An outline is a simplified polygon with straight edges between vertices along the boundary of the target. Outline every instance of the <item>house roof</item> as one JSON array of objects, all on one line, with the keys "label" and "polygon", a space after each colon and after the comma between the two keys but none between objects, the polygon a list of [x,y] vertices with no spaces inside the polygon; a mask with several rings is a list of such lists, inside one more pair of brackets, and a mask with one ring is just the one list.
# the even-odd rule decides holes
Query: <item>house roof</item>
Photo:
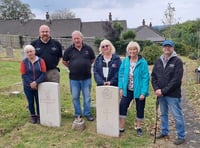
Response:
[{"label": "house roof", "polygon": [[25,21],[15,20],[0,20],[0,33],[3,34],[22,35],[27,35],[31,36],[36,37],[38,36],[39,28],[42,24],[47,24],[51,29],[51,35],[54,37],[60,37],[68,35],[72,35],[70,34],[75,30],[80,30],[80,26],[81,20],[79,19],[72,19],[56,20],[52,20],[49,22],[45,20],[34,19],[32,20]]},{"label": "house roof", "polygon": [[[85,22],[81,22],[81,18],[72,18],[70,19],[62,19],[46,20],[34,19],[25,21],[17,20],[0,20],[0,34],[24,35],[26,35],[34,37],[38,37],[39,33],[38,33],[40,25],[44,24],[48,25],[51,29],[51,33],[52,37],[58,38],[63,37],[71,37],[71,33],[75,30],[78,30],[82,32],[85,37],[92,37],[103,38],[107,35],[104,29],[104,25],[109,21],[103,21]],[[159,32],[148,26],[144,24],[135,29],[136,35],[136,40],[149,40],[155,42],[161,42],[165,40],[165,39]],[[123,26],[123,31],[127,31],[127,24],[126,20],[109,20],[115,23],[119,23]]]},{"label": "house roof", "polygon": [[[91,37],[95,37],[100,38],[105,36],[106,34],[105,29],[104,31],[103,27],[106,23],[108,21],[98,21],[94,22],[83,22],[82,25],[81,32],[85,35],[83,36]],[[127,30],[127,25],[126,20],[121,20],[117,21],[111,21],[114,23],[120,23],[122,25],[123,29],[123,30]]]},{"label": "house roof", "polygon": [[[49,26],[51,30],[51,33],[52,37],[70,37],[72,32],[75,30],[78,30],[82,32],[85,37],[103,37],[107,34],[106,33],[103,28],[103,26],[107,21],[86,22],[81,22],[81,18],[74,18],[70,19],[66,19],[50,20],[46,20],[34,19],[26,21],[14,20],[0,20],[0,34],[4,34],[21,35],[28,35],[33,37],[37,37],[39,33],[39,27],[43,24],[45,24]],[[125,31],[127,28],[127,24],[125,20],[120,20],[118,21],[111,21],[113,22],[117,22],[121,23]]]},{"label": "house roof", "polygon": [[150,27],[146,25],[142,25],[135,29],[136,34],[136,38],[134,39],[139,40],[149,40],[155,42],[161,42],[165,40],[165,38],[157,31],[151,27]]}]

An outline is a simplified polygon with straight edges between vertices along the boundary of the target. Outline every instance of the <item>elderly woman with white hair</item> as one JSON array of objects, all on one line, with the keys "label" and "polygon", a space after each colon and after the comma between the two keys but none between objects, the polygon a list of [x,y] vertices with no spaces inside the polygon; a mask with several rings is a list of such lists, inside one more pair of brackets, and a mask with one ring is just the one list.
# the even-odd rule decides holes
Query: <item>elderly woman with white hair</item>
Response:
[{"label": "elderly woman with white hair", "polygon": [[[25,94],[28,102],[28,105],[29,111],[31,115],[31,123],[35,124],[36,123],[40,123],[39,103],[38,96],[38,90],[37,88],[38,84],[44,81],[46,71],[46,67],[45,63],[43,59],[35,55],[35,48],[31,45],[26,45],[24,48],[24,52],[26,56],[26,58],[21,61],[20,67],[20,71],[22,76],[24,91]],[[36,111],[35,108],[35,103],[36,105]]]},{"label": "elderly woman with white hair", "polygon": [[127,54],[128,56],[124,58],[120,67],[118,80],[119,79],[118,85],[120,92],[121,101],[120,102],[120,132],[124,132],[125,130],[124,125],[125,127],[125,120],[127,116],[127,113],[130,102],[134,99],[135,100],[136,108],[136,116],[137,132],[137,136],[141,136],[142,134],[142,121],[144,118],[145,99],[148,95],[149,91],[149,77],[150,79],[147,61],[140,55],[139,56],[140,48],[139,43],[132,41],[131,40],[127,46]]},{"label": "elderly woman with white hair", "polygon": [[93,72],[94,70],[94,77],[97,84],[97,86],[104,85],[108,85],[117,86],[118,84],[118,74],[119,68],[121,64],[121,60],[119,56],[116,54],[115,53],[115,48],[111,42],[109,40],[105,39],[102,41],[101,42],[99,48],[100,53],[96,59],[94,65]]}]

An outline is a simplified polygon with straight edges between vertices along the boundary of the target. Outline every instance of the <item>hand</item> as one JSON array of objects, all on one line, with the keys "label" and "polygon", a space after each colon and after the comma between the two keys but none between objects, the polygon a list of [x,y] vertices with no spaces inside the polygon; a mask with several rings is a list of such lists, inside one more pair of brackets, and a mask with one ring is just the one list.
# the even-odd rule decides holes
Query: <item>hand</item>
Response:
[{"label": "hand", "polygon": [[123,90],[121,88],[119,91],[120,98],[122,98],[123,94]]},{"label": "hand", "polygon": [[145,96],[144,95],[140,95],[139,100],[144,100]]},{"label": "hand", "polygon": [[155,92],[155,95],[158,96],[162,96],[162,93],[161,89],[157,89]]},{"label": "hand", "polygon": [[37,89],[37,84],[34,80],[31,84],[30,82],[30,87],[33,89]]},{"label": "hand", "polygon": [[104,85],[110,85],[110,81],[106,81],[105,83],[104,81]]}]

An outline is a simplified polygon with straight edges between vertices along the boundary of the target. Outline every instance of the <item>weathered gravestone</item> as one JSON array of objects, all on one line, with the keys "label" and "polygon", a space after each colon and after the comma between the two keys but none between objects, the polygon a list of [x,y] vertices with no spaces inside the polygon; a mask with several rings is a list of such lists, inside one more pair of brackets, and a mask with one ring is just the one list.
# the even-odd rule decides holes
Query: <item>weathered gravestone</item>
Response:
[{"label": "weathered gravestone", "polygon": [[23,49],[20,51],[21,59],[24,59],[26,57]]},{"label": "weathered gravestone", "polygon": [[115,137],[119,137],[119,91],[117,87],[111,86],[97,86],[96,89],[96,113],[97,129],[97,133],[109,136]]},{"label": "weathered gravestone", "polygon": [[0,53],[3,52],[3,48],[1,44],[0,47]]},{"label": "weathered gravestone", "polygon": [[52,82],[44,82],[40,84],[39,83],[38,90],[39,97],[40,113],[40,122],[42,125],[60,127],[61,125],[61,117],[60,100],[60,88],[58,83]]},{"label": "weathered gravestone", "polygon": [[8,58],[10,58],[14,57],[13,52],[12,46],[11,48],[10,46],[6,48],[6,54]]}]

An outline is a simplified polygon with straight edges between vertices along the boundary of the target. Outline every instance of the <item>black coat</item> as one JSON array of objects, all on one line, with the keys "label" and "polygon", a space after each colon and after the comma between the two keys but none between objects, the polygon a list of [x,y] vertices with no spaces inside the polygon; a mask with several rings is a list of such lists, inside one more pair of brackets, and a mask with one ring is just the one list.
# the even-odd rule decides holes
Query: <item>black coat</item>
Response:
[{"label": "black coat", "polygon": [[181,98],[181,86],[183,74],[183,63],[179,57],[175,56],[171,58],[170,58],[167,64],[164,69],[164,67],[161,58],[157,59],[157,61],[156,61],[152,71],[151,78],[152,85],[154,90],[161,89],[162,94],[165,96]]}]

